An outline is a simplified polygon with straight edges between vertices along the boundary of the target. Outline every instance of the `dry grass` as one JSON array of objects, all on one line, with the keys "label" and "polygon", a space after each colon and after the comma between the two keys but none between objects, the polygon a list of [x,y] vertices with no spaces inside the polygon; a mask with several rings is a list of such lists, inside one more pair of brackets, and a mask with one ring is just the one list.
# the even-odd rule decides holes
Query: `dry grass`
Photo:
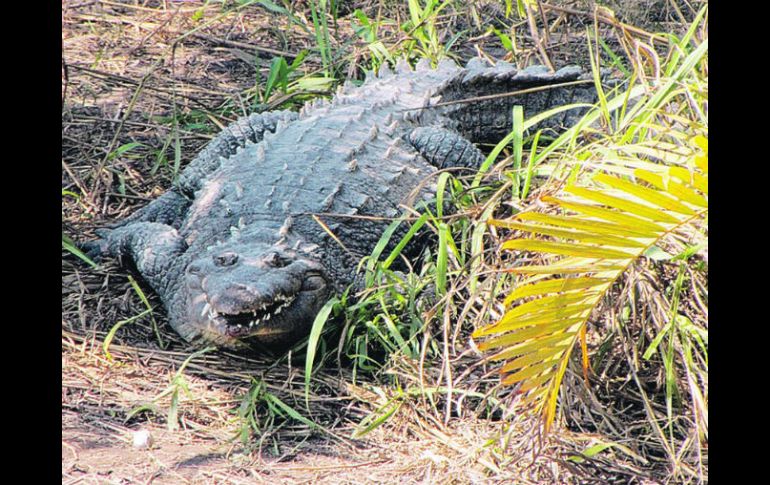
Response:
[{"label": "dry grass", "polygon": [[[169,395],[157,400],[189,354],[183,352],[116,345],[110,347],[114,360],[105,359],[99,333],[89,337],[62,331],[62,471],[64,483],[101,483],[126,479],[139,482],[168,483],[334,483],[475,483],[487,481],[494,483],[572,483],[575,475],[585,475],[584,471],[573,469],[565,459],[588,437],[565,434],[547,445],[537,457],[511,462],[512,451],[525,443],[516,443],[515,437],[524,434],[523,424],[516,424],[504,432],[499,422],[470,417],[452,420],[447,426],[435,420],[430,409],[418,400],[404,404],[387,424],[356,440],[349,438],[357,425],[372,409],[384,402],[372,383],[352,383],[352,377],[333,370],[316,375],[308,409],[304,405],[302,377],[297,367],[276,367],[242,357],[214,354],[191,361],[184,376],[191,394],[180,397],[179,429],[168,430],[166,415],[170,406]],[[275,423],[245,443],[237,438],[243,424],[235,414],[256,375],[266,384],[271,392],[328,430],[318,431],[292,421]],[[641,471],[617,461],[592,470],[591,476],[597,483],[637,476]],[[131,444],[133,431],[149,430],[154,441],[149,450],[134,449]],[[157,410],[127,417],[135,408],[153,403]],[[512,442],[506,455],[499,452],[505,441]],[[490,445],[487,441],[497,435],[502,436]]]},{"label": "dry grass", "polygon": [[[92,270],[64,251],[62,257],[62,483],[655,483],[667,473],[653,466],[657,450],[636,449],[632,455],[612,450],[593,459],[569,460],[572,456],[621,430],[635,440],[634,426],[644,426],[641,398],[616,380],[625,373],[622,347],[601,374],[603,380],[587,392],[577,376],[567,378],[577,402],[566,405],[569,428],[561,428],[535,454],[523,436],[533,423],[516,419],[508,426],[485,411],[484,401],[463,398],[463,392],[491,393],[497,377],[457,333],[446,348],[454,396],[433,401],[422,396],[406,399],[388,422],[361,438],[350,438],[361,421],[397,394],[386,377],[351,375],[349,369],[328,364],[315,374],[306,406],[301,356],[277,361],[210,352],[191,361],[182,375],[190,393],[179,392],[177,429],[170,429],[171,394],[166,393],[180,368],[193,351],[165,326],[163,311],[120,328],[110,350],[114,360],[106,358],[102,345],[111,326],[146,310],[124,272],[110,261]],[[315,37],[282,16],[253,6],[241,10],[215,2],[134,2],[74,0],[63,2],[62,187],[80,197],[62,196],[62,229],[76,241],[91,238],[94,228],[122,217],[163,192],[170,184],[178,164],[184,166],[221,125],[252,108],[267,73],[273,56],[291,57],[315,44]],[[585,28],[594,26],[590,16],[568,11],[578,7],[563,1],[544,17],[553,30],[549,39],[534,38],[525,23],[519,24],[521,63],[540,56],[545,41],[550,63],[585,62]],[[256,418],[263,433],[239,440],[244,423],[237,413],[257,378],[269,393],[323,428],[318,430],[292,419],[277,419],[263,400],[257,403]],[[445,364],[398,360],[388,369],[406,385],[443,385]],[[356,75],[366,50],[354,37],[348,18],[341,18],[334,39],[346,55],[338,61],[347,75]],[[481,31],[454,51],[467,58],[480,51],[496,58],[505,54],[494,37]],[[488,305],[460,287],[455,299],[463,298],[468,322],[480,321]],[[149,429],[155,444],[146,451],[131,446],[133,431]],[[463,22],[454,10],[439,19],[448,30]],[[380,6],[377,1],[354,2],[375,19]],[[302,66],[308,73],[319,69],[321,59],[311,54]],[[293,100],[277,92],[267,104],[270,109]],[[610,45],[618,27],[598,22]],[[398,44],[398,31],[385,31],[383,36]],[[131,411],[150,403],[155,407],[135,414]],[[502,406],[509,406],[510,395],[502,395]],[[160,309],[158,301],[149,293],[150,303]],[[160,153],[166,161],[155,167]]]}]

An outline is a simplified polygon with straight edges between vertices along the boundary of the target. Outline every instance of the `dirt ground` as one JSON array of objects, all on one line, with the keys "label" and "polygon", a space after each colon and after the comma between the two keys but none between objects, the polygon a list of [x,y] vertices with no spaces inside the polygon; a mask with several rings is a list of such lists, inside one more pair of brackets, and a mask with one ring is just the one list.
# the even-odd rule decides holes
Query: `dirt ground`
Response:
[{"label": "dirt ground", "polygon": [[[388,392],[374,379],[351,376],[348,369],[329,364],[316,375],[306,403],[302,364],[289,357],[278,362],[211,351],[186,361],[194,351],[166,327],[162,310],[137,319],[150,306],[161,308],[150,292],[145,303],[128,272],[109,260],[93,269],[66,251],[62,252],[62,484],[306,483],[658,483],[638,458],[610,451],[608,458],[584,459],[575,456],[599,437],[562,429],[551,437],[537,456],[516,448],[515,438],[529,423],[506,424],[461,410],[456,418],[442,422],[429,402],[408,402],[385,424],[360,439],[351,437],[360,422],[387,401]],[[254,106],[254,94],[263,88],[271,62],[278,55],[291,60],[315,43],[307,2],[274,2],[296,6],[297,22],[257,4],[238,9],[233,2],[175,1],[64,0],[62,4],[62,231],[74,240],[91,239],[94,229],[130,213],[168,188],[179,165],[183,166],[222,126]],[[349,77],[361,77],[357,65],[365,58],[366,46],[353,35],[349,16],[341,15],[355,6],[374,16],[382,1],[343,2],[334,48],[344,52]],[[585,2],[557,2],[579,12],[570,17],[576,28],[551,41],[559,45],[552,60],[560,65],[580,58],[583,42],[580,22],[593,25]],[[500,43],[492,37],[481,35],[459,44],[456,50],[465,59],[478,53],[505,54]],[[636,2],[631,10],[638,25],[670,20],[672,12],[658,18],[639,8],[656,2]],[[311,419],[317,427],[295,419],[276,419],[277,400]],[[266,107],[291,106],[293,96],[273,95]],[[524,45],[523,64],[539,59],[538,48]],[[150,431],[149,447],[135,446],[134,440],[140,431]],[[244,395],[259,392],[254,410],[244,410]],[[303,67],[309,71],[320,66],[318,55],[309,55]],[[460,21],[455,13],[446,17],[447,30]],[[105,344],[115,324],[121,324],[106,352]]]},{"label": "dirt ground", "polygon": [[[315,386],[308,411],[302,407],[302,380],[298,368],[269,369],[269,364],[218,353],[191,363],[184,377],[189,394],[181,394],[177,429],[169,430],[170,396],[163,396],[186,355],[182,352],[115,345],[110,346],[111,361],[103,355],[99,332],[86,337],[63,332],[62,368],[62,483],[357,483],[574,483],[578,475],[581,483],[648,483],[637,479],[643,473],[630,462],[627,469],[618,468],[619,462],[591,463],[579,467],[569,461],[576,448],[591,442],[591,436],[560,433],[539,455],[516,462],[494,450],[523,432],[523,428],[505,433],[500,422],[474,418],[456,419],[445,425],[436,421],[428,410],[418,404],[407,405],[385,425],[358,439],[350,438],[358,423],[371,411],[369,403],[378,401],[373,384],[362,382],[353,386],[351,376],[329,372],[316,376],[317,384],[328,389],[326,396],[317,394],[319,386]],[[259,374],[272,391],[324,427],[324,431],[289,422],[266,424],[264,435],[250,435],[246,443],[238,438],[244,424],[235,416],[251,377]],[[151,438],[148,448],[134,445],[135,434],[147,431]],[[132,414],[138,407],[154,405],[154,410]]]}]

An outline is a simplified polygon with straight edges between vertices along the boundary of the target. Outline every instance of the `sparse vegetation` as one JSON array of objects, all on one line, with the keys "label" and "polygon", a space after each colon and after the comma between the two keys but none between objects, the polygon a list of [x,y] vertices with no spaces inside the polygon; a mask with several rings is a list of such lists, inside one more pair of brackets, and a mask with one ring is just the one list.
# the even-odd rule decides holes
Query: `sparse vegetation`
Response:
[{"label": "sparse vegetation", "polygon": [[[163,436],[154,445],[171,480],[202,480],[208,483],[248,483],[255,479],[372,483],[417,480],[445,483],[699,483],[708,482],[708,40],[706,3],[658,0],[607,3],[594,9],[566,2],[340,1],[258,1],[191,2],[173,6],[105,1],[63,5],[64,63],[62,129],[63,308],[62,337],[63,477],[98,480],[110,469],[113,478],[148,479],[119,458],[130,452],[120,440],[142,425]],[[597,87],[604,67],[617,82],[584,121],[556,138],[528,129],[536,123],[515,109],[512,133],[493,148],[479,173],[440,173],[438,201],[392,222],[373,254],[360,263],[368,289],[336,296],[318,316],[307,341],[275,359],[188,348],[166,327],[154,301],[127,273],[107,261],[97,266],[75,247],[97,227],[132,211],[171,184],[182,166],[230,119],[256,109],[297,108],[312,98],[330,96],[334,87],[401,59],[468,59],[479,54],[520,64],[581,64],[594,70]],[[179,443],[207,458],[191,468],[179,465],[185,458],[163,443]],[[105,463],[84,444],[88,439],[112,448],[115,458]],[[435,242],[422,254],[413,254],[408,241],[428,236]],[[384,251],[399,226],[411,228],[391,252]]]}]

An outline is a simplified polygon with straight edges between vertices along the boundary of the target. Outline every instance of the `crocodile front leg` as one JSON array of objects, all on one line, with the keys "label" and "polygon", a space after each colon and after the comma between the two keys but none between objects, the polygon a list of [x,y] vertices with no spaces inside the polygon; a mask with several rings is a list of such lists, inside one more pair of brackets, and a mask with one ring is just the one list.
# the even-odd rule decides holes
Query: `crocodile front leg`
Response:
[{"label": "crocodile front leg", "polygon": [[110,254],[122,261],[127,258],[134,262],[136,268],[143,278],[161,298],[165,303],[171,300],[173,289],[173,284],[179,282],[179,273],[184,267],[183,256],[187,248],[187,244],[174,228],[164,224],[152,222],[138,222],[119,228],[98,232],[102,239],[87,244],[86,248],[92,256]]}]

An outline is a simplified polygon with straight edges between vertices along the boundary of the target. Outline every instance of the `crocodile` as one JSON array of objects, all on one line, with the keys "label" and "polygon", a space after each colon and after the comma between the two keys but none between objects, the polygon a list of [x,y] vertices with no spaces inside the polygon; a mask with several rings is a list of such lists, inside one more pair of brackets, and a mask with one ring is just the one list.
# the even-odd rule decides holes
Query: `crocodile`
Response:
[{"label": "crocodile", "polygon": [[389,223],[420,203],[435,202],[436,174],[442,170],[477,169],[486,157],[476,145],[497,142],[511,131],[512,107],[521,104],[526,118],[560,105],[580,103],[538,123],[534,128],[557,131],[576,122],[597,98],[592,78],[573,65],[553,72],[540,65],[520,70],[505,61],[492,64],[474,58],[463,67],[447,59],[433,67],[423,59],[413,68],[403,60],[392,69],[384,64],[376,74],[369,72],[360,86],[347,81],[330,100],[309,101],[299,112],[279,111],[256,113],[238,119],[216,136],[183,171],[168,191],[124,220],[96,234],[101,238],[86,244],[86,249],[96,257],[111,255],[123,263],[130,263],[162,300],[171,327],[188,342],[238,350],[279,348],[308,334],[315,316],[332,296],[362,281],[357,269],[360,259],[372,252]]}]

